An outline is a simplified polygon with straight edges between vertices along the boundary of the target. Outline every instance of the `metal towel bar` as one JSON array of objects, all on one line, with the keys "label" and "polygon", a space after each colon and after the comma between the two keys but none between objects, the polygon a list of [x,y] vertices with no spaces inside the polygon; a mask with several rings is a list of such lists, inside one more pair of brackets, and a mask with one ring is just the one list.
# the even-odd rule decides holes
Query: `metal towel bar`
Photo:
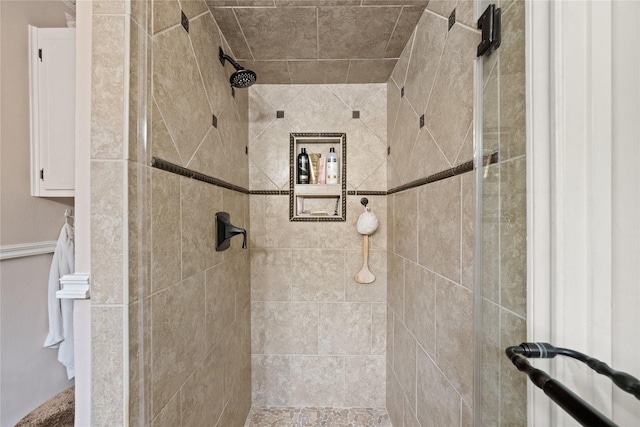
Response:
[{"label": "metal towel bar", "polygon": [[514,346],[506,348],[506,355],[519,370],[526,373],[533,383],[538,387],[557,404],[581,424],[585,426],[616,426],[616,424],[601,413],[558,381],[554,379],[545,372],[530,365],[527,358],[554,358],[557,354],[573,358],[582,362],[598,373],[609,377],[616,386],[640,399],[640,380],[627,373],[614,370],[605,363],[594,358],[574,350],[557,347],[547,343],[523,343],[518,346]]}]

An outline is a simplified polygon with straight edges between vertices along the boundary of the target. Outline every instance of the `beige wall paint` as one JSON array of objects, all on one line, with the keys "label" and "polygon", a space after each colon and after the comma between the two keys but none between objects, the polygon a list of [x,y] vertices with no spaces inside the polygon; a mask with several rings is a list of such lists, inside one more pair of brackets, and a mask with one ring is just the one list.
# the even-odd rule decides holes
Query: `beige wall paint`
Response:
[{"label": "beige wall paint", "polygon": [[[1,1],[1,80],[0,199],[0,244],[5,245],[56,240],[64,220],[64,209],[73,206],[73,198],[50,199],[31,197],[30,192],[30,141],[29,118],[28,24],[40,27],[66,27],[64,12],[72,12],[60,1]],[[41,348],[47,332],[47,286],[51,254],[0,262],[0,293],[2,302],[0,318],[1,332],[0,362],[2,375],[0,382],[1,405],[0,410],[0,425],[12,425],[28,412],[71,384],[66,378],[64,367],[58,363],[56,350]]]},{"label": "beige wall paint", "polygon": [[[380,224],[378,231],[371,236],[369,266],[377,279],[367,285],[355,283],[354,277],[362,265],[362,236],[356,231],[356,222],[363,209],[359,202],[362,196],[347,196],[347,222],[289,222],[289,197],[280,195],[252,195],[251,200],[252,382],[253,404],[259,406],[291,406],[384,407],[386,295],[386,196],[367,196]],[[252,190],[289,190],[290,132],[345,132],[347,143],[347,189],[352,190],[386,191],[386,84],[363,85],[257,85],[250,89],[249,129],[250,135],[250,184]],[[276,118],[277,110],[284,111],[284,118]],[[352,111],[360,111],[359,118],[353,119]]]}]

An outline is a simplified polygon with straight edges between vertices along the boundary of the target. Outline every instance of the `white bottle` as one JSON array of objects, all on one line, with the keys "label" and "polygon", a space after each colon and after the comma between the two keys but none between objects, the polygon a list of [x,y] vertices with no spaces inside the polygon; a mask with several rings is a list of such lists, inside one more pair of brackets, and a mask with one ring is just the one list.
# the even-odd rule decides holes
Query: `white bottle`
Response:
[{"label": "white bottle", "polygon": [[332,146],[326,160],[326,184],[338,184],[339,180],[339,173],[338,158],[333,147]]}]

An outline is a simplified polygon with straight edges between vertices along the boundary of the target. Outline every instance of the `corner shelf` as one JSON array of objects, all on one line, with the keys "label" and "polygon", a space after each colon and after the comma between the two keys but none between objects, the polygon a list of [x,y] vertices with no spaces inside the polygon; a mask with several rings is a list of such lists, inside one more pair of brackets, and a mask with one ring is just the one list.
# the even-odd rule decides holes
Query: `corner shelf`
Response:
[{"label": "corner shelf", "polygon": [[[329,222],[338,221],[346,221],[346,182],[347,176],[346,133],[290,133],[290,221],[325,221]],[[325,161],[330,147],[334,147],[339,157],[340,177],[338,184],[297,184],[297,156],[302,148],[306,148],[308,152],[321,153],[321,161]]]}]

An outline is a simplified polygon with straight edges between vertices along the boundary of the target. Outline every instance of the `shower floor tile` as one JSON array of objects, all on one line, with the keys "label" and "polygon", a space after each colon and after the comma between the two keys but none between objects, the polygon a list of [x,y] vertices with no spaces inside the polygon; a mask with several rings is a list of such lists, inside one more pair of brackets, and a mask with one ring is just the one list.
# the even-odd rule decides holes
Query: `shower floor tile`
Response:
[{"label": "shower floor tile", "polygon": [[249,414],[244,427],[345,427],[392,427],[386,409],[360,408],[339,408],[323,407],[319,408],[313,407],[298,408],[290,407],[253,407]]}]

